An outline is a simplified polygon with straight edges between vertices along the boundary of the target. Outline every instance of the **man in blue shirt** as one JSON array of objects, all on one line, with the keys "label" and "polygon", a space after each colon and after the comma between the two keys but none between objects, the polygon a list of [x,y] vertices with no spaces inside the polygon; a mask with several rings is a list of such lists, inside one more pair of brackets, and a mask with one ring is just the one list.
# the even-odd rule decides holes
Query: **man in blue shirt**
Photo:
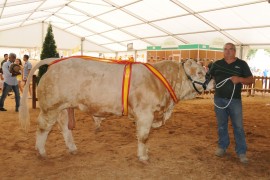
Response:
[{"label": "man in blue shirt", "polygon": [[9,68],[12,63],[14,63],[14,62],[16,58],[16,54],[14,53],[10,53],[9,56],[9,60],[3,64],[2,69],[3,70],[4,82],[3,88],[2,95],[0,99],[0,111],[7,111],[4,107],[4,102],[8,94],[11,89],[14,91],[15,95],[15,101],[16,103],[15,110],[17,113],[19,108],[20,102],[20,95],[19,91],[18,82],[16,76],[12,75],[12,73],[10,73]]}]

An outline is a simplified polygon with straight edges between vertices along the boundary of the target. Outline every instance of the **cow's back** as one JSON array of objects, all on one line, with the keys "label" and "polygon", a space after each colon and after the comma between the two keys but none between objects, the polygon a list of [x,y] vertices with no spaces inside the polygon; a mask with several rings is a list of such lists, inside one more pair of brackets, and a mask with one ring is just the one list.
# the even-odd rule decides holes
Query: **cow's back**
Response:
[{"label": "cow's back", "polygon": [[[122,89],[124,65],[120,64],[84,60],[82,59],[72,59],[70,60],[65,60],[55,64],[51,65],[47,73],[42,78],[38,87],[38,94],[41,108],[45,111],[49,109],[56,109],[58,108],[62,109],[68,107],[76,107],[81,106],[90,111],[89,113],[98,115],[101,114],[114,114],[121,115],[122,111]],[[150,102],[155,104],[161,100],[156,97],[160,97],[160,94],[165,93],[159,90],[164,88],[160,81],[142,64],[133,64],[132,69],[130,88],[129,105],[139,105],[141,106]]]}]

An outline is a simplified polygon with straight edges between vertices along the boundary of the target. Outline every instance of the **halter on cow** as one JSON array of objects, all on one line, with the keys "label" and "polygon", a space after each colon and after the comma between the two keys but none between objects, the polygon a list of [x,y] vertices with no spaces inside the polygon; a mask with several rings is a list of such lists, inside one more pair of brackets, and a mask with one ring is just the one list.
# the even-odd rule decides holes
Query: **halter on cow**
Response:
[{"label": "halter on cow", "polygon": [[211,79],[211,75],[210,77],[207,73],[205,77],[206,79],[203,83],[201,82],[195,81],[190,77],[191,76],[187,74],[185,70],[184,65],[185,62],[182,63],[184,71],[189,80],[192,82],[193,87],[196,91],[196,93],[197,91],[199,95],[200,93],[201,95],[202,91],[199,91],[195,85],[196,84],[198,84],[202,86],[205,91],[207,87],[207,86],[209,83]]}]

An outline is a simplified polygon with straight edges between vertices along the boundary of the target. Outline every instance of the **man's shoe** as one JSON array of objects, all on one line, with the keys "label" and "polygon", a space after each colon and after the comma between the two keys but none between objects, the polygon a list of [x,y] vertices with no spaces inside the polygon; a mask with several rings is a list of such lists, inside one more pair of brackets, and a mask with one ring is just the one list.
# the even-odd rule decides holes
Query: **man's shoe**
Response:
[{"label": "man's shoe", "polygon": [[0,108],[0,111],[8,111],[4,108]]},{"label": "man's shoe", "polygon": [[241,163],[247,164],[248,162],[248,160],[245,154],[240,154],[239,157]]},{"label": "man's shoe", "polygon": [[17,107],[15,110],[15,112],[18,112],[19,111]]},{"label": "man's shoe", "polygon": [[219,147],[218,147],[215,153],[216,156],[220,157],[224,156],[224,155],[226,152],[226,150]]}]

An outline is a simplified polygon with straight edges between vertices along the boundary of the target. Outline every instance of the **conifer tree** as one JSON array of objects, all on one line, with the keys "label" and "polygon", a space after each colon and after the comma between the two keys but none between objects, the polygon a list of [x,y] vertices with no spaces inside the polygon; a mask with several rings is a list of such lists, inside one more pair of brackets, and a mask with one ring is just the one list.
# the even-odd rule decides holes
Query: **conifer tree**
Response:
[{"label": "conifer tree", "polygon": [[[52,27],[50,23],[47,30],[46,38],[45,36],[45,42],[44,40],[42,50],[40,58],[42,60],[48,58],[59,57],[59,53],[57,53],[57,47],[55,42]],[[44,65],[39,68],[38,79],[38,83],[39,81],[43,75],[44,74],[46,73],[48,66],[49,65]]]}]

